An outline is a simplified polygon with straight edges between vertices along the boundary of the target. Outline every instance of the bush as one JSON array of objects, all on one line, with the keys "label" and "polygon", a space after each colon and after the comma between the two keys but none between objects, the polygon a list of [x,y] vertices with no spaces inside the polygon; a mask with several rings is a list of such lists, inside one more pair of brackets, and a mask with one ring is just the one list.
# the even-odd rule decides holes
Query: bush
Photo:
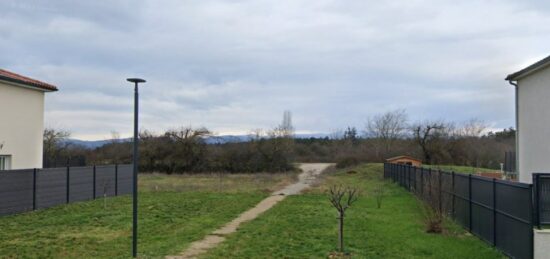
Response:
[{"label": "bush", "polygon": [[358,165],[361,161],[356,157],[351,157],[345,157],[339,160],[336,165],[337,168],[345,168]]}]

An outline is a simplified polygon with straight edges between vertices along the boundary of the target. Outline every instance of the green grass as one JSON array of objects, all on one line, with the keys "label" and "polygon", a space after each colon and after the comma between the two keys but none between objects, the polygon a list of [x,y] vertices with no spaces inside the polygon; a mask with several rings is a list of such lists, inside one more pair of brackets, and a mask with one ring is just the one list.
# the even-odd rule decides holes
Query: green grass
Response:
[{"label": "green grass", "polygon": [[453,171],[457,173],[473,174],[483,172],[499,172],[499,170],[495,169],[481,168],[466,166],[446,165],[422,165],[422,167],[436,169],[449,172]]},{"label": "green grass", "polygon": [[[353,258],[504,258],[504,256],[477,238],[472,236],[450,221],[445,221],[445,232],[441,234],[429,234],[425,232],[422,206],[412,195],[396,185],[381,180],[381,165],[367,164],[354,169],[356,173],[349,174],[343,170],[327,176],[321,184],[306,194],[289,197],[258,218],[242,226],[237,233],[230,235],[226,241],[206,254],[202,258],[327,258],[330,252],[336,250],[337,238],[337,222],[335,209],[330,205],[325,192],[330,185],[347,185],[357,187],[361,192],[360,198],[347,212],[345,229],[345,239],[346,251],[351,253]],[[373,190],[380,185],[385,185],[385,195],[380,210],[376,208]]]},{"label": "green grass", "polygon": [[[144,258],[161,258],[166,255],[177,254],[183,250],[193,241],[201,239],[207,234],[230,221],[244,211],[253,206],[267,196],[271,190],[293,179],[296,174],[261,174],[259,175],[234,175],[223,177],[222,181],[213,175],[174,176],[160,175],[140,175],[139,234],[139,257]],[[106,199],[106,208],[102,199],[65,205],[38,211],[16,215],[0,217],[0,258],[129,258],[131,254],[131,198],[127,196]]]}]

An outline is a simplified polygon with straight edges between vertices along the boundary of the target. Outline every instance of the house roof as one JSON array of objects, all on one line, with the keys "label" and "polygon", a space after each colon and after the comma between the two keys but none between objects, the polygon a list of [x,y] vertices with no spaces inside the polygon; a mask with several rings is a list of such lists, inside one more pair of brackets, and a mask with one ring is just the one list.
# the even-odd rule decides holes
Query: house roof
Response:
[{"label": "house roof", "polygon": [[511,81],[515,81],[544,68],[550,66],[550,56],[547,57],[521,70],[514,73],[508,75],[505,79],[506,80]]},{"label": "house roof", "polygon": [[401,156],[392,157],[385,160],[388,161],[392,161],[400,159],[407,159],[416,161],[421,162],[422,162],[421,160],[410,156],[405,155],[401,155]]},{"label": "house roof", "polygon": [[0,80],[24,85],[41,90],[46,91],[56,91],[58,90],[56,86],[34,79],[14,73],[3,69],[0,69]]}]

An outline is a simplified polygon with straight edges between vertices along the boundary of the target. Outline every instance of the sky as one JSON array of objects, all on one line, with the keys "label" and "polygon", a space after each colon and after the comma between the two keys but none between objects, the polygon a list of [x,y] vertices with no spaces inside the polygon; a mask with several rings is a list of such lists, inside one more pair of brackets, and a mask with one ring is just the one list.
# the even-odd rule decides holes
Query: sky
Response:
[{"label": "sky", "polygon": [[285,110],[291,110],[297,133],[330,133],[351,125],[363,130],[369,117],[388,111],[405,108],[411,121],[442,119],[458,122],[476,118],[483,121],[492,129],[514,126],[514,89],[503,79],[508,75],[550,54],[550,3],[546,1],[419,0],[375,1],[356,0],[342,1],[263,0],[221,1],[151,1],[20,1],[2,0],[0,4],[0,68],[35,78],[58,86],[59,92],[46,94],[45,126],[71,131],[73,138],[92,140],[108,139],[114,131],[125,137],[131,135],[133,123],[133,87],[125,78],[140,77],[148,80],[140,89],[140,128],[156,132],[185,126],[206,127],[217,134],[245,134],[255,129],[268,129],[280,124]]}]

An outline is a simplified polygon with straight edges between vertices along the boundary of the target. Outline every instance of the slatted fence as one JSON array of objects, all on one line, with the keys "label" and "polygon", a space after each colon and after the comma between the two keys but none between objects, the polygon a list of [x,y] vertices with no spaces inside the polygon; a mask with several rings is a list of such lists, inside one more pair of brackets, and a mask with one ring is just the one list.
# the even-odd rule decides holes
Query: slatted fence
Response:
[{"label": "slatted fence", "polygon": [[106,165],[104,166],[68,167],[37,169],[28,169],[0,171],[0,216],[13,214],[51,207],[57,205],[80,201],[92,200],[97,197],[122,195],[132,193],[132,165]]},{"label": "slatted fence", "polygon": [[416,195],[433,208],[451,217],[469,231],[513,258],[533,258],[533,192],[531,184],[520,183],[476,176],[415,167],[407,165],[385,163],[384,168],[384,177],[392,180]]}]

